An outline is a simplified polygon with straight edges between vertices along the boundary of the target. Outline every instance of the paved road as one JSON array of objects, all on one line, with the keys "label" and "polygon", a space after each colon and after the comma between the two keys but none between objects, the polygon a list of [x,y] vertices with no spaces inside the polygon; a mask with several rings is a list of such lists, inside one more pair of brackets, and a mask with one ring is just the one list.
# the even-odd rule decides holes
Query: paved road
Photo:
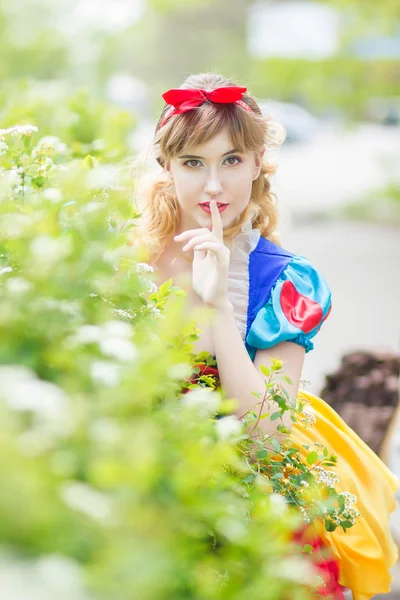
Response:
[{"label": "paved road", "polygon": [[[318,393],[322,386],[324,375],[337,368],[341,354],[355,349],[384,348],[400,351],[399,315],[400,295],[399,259],[400,255],[400,229],[350,222],[315,221],[305,215],[300,223],[287,225],[282,235],[284,246],[311,259],[325,276],[332,290],[333,298],[333,310],[315,340],[315,350],[307,354],[303,377],[311,382],[310,390]],[[393,572],[394,580],[391,595],[376,596],[376,600],[400,600],[400,568],[396,567]],[[395,442],[392,446],[391,467],[400,477],[400,454]],[[391,521],[396,539],[400,541],[400,510]],[[395,436],[399,447],[400,427]]]}]

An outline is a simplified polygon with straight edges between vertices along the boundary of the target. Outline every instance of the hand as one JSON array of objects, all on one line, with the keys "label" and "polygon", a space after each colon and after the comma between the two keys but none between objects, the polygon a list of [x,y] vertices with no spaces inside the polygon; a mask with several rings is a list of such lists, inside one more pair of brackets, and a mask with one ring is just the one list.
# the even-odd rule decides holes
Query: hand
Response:
[{"label": "hand", "polygon": [[223,241],[223,225],[216,201],[212,200],[210,204],[212,223],[212,232],[207,228],[188,230],[173,238],[179,242],[185,241],[184,251],[194,250],[194,256],[192,272],[192,285],[194,290],[204,303],[216,308],[224,306],[228,301],[228,274],[230,258],[230,251]]}]

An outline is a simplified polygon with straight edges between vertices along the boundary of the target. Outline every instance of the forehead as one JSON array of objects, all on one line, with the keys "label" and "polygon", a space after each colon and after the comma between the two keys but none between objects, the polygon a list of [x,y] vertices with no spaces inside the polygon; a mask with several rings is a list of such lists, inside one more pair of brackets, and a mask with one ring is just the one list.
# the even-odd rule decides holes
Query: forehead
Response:
[{"label": "forehead", "polygon": [[221,155],[229,151],[234,149],[234,143],[231,138],[228,128],[223,128],[221,130],[208,140],[197,144],[192,143],[185,146],[185,154],[187,153],[205,156]]},{"label": "forehead", "polygon": [[228,129],[227,127],[222,129],[212,137],[209,140],[197,143],[190,143],[185,147],[185,151],[196,152],[196,154],[204,153],[202,154],[208,154],[216,152],[222,151],[222,154],[233,148]]}]

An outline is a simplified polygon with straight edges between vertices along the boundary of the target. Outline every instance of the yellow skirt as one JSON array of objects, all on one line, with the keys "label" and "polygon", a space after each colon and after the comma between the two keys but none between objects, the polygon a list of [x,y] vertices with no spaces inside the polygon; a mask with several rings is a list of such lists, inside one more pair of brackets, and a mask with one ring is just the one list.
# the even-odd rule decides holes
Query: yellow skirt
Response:
[{"label": "yellow skirt", "polygon": [[395,492],[398,485],[398,480],[377,456],[340,417],[332,408],[321,399],[313,395],[302,391],[297,398],[309,401],[307,409],[312,411],[316,419],[316,423],[312,428],[296,425],[292,428],[291,437],[295,443],[300,445],[319,442],[337,455],[338,462],[335,470],[341,482],[335,486],[338,491],[348,491],[357,497],[356,507],[362,516],[356,524],[344,533],[340,527],[331,533],[324,530],[318,532],[331,548],[340,568],[339,583],[352,591],[354,600],[368,600],[376,594],[389,592],[392,578],[389,571],[398,558],[398,551],[390,533],[389,516],[396,506]]}]

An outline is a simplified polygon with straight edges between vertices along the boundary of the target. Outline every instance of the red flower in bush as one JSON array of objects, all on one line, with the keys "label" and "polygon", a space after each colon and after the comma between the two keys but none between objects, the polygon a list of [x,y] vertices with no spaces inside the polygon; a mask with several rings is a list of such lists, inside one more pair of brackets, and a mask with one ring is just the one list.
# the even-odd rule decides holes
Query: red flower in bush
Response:
[{"label": "red flower in bush", "polygon": [[[193,373],[191,377],[185,381],[188,384],[197,384],[204,387],[207,387],[207,383],[205,381],[201,381],[200,378],[203,376],[211,376],[215,378],[215,384],[214,388],[217,388],[219,385],[219,373],[217,368],[213,367],[203,364],[195,364],[194,367],[199,369],[199,373]],[[189,387],[183,387],[181,393],[186,393],[190,391]]]}]

